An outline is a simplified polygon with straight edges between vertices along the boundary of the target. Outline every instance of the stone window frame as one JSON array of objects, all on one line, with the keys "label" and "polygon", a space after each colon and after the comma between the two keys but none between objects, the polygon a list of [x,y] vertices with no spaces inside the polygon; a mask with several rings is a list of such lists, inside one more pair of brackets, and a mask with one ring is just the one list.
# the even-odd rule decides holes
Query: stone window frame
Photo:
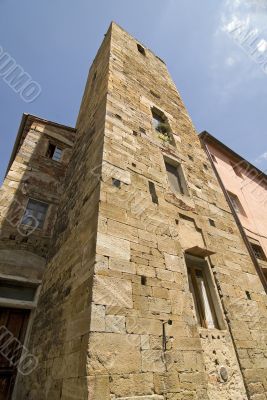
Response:
[{"label": "stone window frame", "polygon": [[242,216],[247,217],[247,215],[239,198],[236,194],[228,190],[227,191],[228,195],[231,203],[234,209],[237,214],[241,214]]},{"label": "stone window frame", "polygon": [[[157,139],[161,140],[162,144],[169,145],[176,147],[175,139],[174,138],[168,116],[167,117],[166,113],[159,108],[154,105],[151,105],[150,109],[152,117],[152,129],[156,135]],[[166,128],[162,131],[157,127],[161,124]]]},{"label": "stone window frame", "polygon": [[[190,197],[189,189],[188,187],[186,175],[184,171],[183,165],[181,161],[170,157],[167,155],[163,153],[163,158],[164,166],[166,173],[166,182],[168,186],[170,192],[171,192],[178,196],[186,197]],[[168,173],[166,168],[166,164],[173,165],[171,166],[176,167],[178,176],[179,176],[179,181],[178,185],[181,187],[181,191],[178,191],[174,189],[171,185],[168,177]]]},{"label": "stone window frame", "polygon": [[26,213],[30,202],[33,201],[33,202],[45,204],[47,206],[44,218],[43,223],[41,227],[38,226],[34,228],[33,232],[36,230],[41,231],[45,231],[46,229],[49,212],[50,212],[51,204],[45,201],[41,200],[32,197],[28,197],[30,198],[27,198],[27,202],[24,208],[23,214],[20,221],[20,225],[24,227],[24,230],[28,225],[29,229],[33,227],[29,224],[24,223],[23,220],[26,216]]},{"label": "stone window frame", "polygon": [[[219,295],[212,274],[210,264],[206,258],[185,253],[185,263],[187,270],[188,285],[192,298],[194,307],[194,311],[199,328],[209,330],[226,330],[226,325],[223,311]],[[192,289],[195,289],[196,281],[192,288],[190,280],[190,269],[199,270],[202,272],[203,280],[211,313],[213,318],[214,327],[210,327],[205,319],[205,306],[202,299],[202,294],[199,293],[199,289],[197,287],[197,292],[192,292]]]},{"label": "stone window frame", "polygon": [[261,262],[267,262],[267,259],[266,254],[261,244],[258,240],[248,237],[249,242],[251,246],[253,252],[256,258]]},{"label": "stone window frame", "polygon": [[41,281],[37,280],[23,279],[21,277],[13,276],[7,276],[0,273],[0,281],[4,283],[4,282],[13,284],[14,286],[27,287],[33,287],[35,290],[35,292],[32,300],[24,300],[16,298],[12,298],[4,297],[0,296],[0,307],[9,307],[30,309],[35,309],[37,305],[38,300],[41,288]]},{"label": "stone window frame", "polygon": [[[58,163],[61,163],[63,158],[64,148],[60,145],[59,145],[54,141],[48,140],[48,143],[46,148],[45,157],[49,159]],[[50,156],[49,152],[49,148],[52,146],[56,147],[55,148],[52,156]],[[55,157],[55,153],[58,151],[60,151],[60,158]]]}]

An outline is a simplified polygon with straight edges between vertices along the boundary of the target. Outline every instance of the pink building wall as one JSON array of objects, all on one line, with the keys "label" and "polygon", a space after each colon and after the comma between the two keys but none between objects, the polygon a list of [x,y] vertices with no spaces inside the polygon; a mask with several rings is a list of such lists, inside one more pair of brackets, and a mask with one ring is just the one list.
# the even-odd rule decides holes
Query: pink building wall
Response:
[{"label": "pink building wall", "polygon": [[[248,237],[257,240],[260,244],[267,257],[267,182],[266,175],[258,170],[245,160],[240,157],[238,160],[229,148],[229,152],[217,142],[208,141],[206,144],[213,157],[214,164],[227,191],[232,193],[237,196],[245,213],[238,212],[239,219]],[[265,275],[267,276],[267,262],[260,261],[261,266],[264,268]]]}]

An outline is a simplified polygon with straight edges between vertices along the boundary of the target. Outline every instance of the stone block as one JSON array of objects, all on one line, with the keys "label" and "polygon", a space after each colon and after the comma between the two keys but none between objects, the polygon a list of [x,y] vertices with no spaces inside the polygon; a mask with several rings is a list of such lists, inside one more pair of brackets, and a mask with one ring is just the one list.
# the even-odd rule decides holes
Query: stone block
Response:
[{"label": "stone block", "polygon": [[140,337],[137,335],[131,335],[115,333],[92,333],[89,342],[89,350],[88,369],[91,374],[99,374],[108,372],[112,374],[120,374],[137,373],[141,371],[141,355],[139,350],[140,348]]},{"label": "stone block", "polygon": [[108,315],[107,315],[105,320],[106,324],[105,328],[106,332],[109,332],[122,333],[126,332],[125,323],[125,318],[124,316]]},{"label": "stone block", "polygon": [[101,255],[108,256],[112,257],[129,261],[130,259],[130,242],[126,240],[114,237],[110,235],[101,233],[98,233],[97,238],[97,253]]},{"label": "stone block", "polygon": [[132,290],[132,286],[131,282],[125,279],[121,279],[105,276],[97,276],[94,278],[93,301],[96,304],[100,304],[104,305],[117,306],[123,308],[133,308]]}]

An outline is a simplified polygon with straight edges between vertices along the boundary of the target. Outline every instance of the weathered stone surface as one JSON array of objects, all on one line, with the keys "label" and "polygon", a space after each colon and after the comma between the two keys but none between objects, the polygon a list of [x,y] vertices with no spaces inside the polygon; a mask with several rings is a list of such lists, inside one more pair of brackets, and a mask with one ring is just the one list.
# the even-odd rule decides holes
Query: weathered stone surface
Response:
[{"label": "weathered stone surface", "polygon": [[164,398],[163,396],[153,395],[149,395],[145,396],[140,396],[128,397],[118,398],[114,398],[117,400],[164,400]]},{"label": "weathered stone surface", "polygon": [[94,281],[93,296],[93,300],[95,304],[99,304],[123,307],[131,308],[133,307],[132,296],[132,286],[130,281],[123,279],[119,279],[110,277],[102,276],[97,276]]},{"label": "weathered stone surface", "polygon": [[138,350],[140,347],[140,338],[136,335],[129,335],[113,333],[92,333],[90,337],[89,346],[88,370],[90,374],[93,373],[103,374],[107,370],[114,374],[135,373],[141,371],[141,356]]},{"label": "weathered stone surface", "polygon": [[123,239],[121,239],[114,237],[110,235],[99,233],[98,236],[97,242],[97,246],[98,254],[106,256],[116,257],[119,259],[130,260],[130,242]]}]

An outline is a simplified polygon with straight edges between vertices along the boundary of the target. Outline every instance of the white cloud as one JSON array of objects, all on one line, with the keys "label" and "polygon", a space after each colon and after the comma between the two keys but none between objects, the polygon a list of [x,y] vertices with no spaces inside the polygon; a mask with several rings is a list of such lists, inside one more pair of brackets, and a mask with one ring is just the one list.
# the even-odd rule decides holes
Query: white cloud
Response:
[{"label": "white cloud", "polygon": [[266,160],[267,162],[267,152],[265,152],[259,156],[255,161],[256,163],[260,163]]},{"label": "white cloud", "polygon": [[236,59],[234,59],[234,58],[230,56],[231,57],[227,57],[225,61],[225,64],[229,67],[231,67],[235,65],[236,63]]},{"label": "white cloud", "polygon": [[[213,38],[214,42],[213,59],[210,65],[213,81],[214,90],[224,87],[220,91],[221,101],[226,102],[238,92],[243,90],[247,83],[256,80],[267,79],[259,62],[260,57],[267,57],[267,30],[266,26],[267,14],[267,0],[222,0],[219,12],[219,24]],[[260,87],[255,84],[255,92]]]},{"label": "white cloud", "polygon": [[257,47],[259,52],[264,53],[267,49],[267,41],[264,39],[263,39],[258,43]]}]

